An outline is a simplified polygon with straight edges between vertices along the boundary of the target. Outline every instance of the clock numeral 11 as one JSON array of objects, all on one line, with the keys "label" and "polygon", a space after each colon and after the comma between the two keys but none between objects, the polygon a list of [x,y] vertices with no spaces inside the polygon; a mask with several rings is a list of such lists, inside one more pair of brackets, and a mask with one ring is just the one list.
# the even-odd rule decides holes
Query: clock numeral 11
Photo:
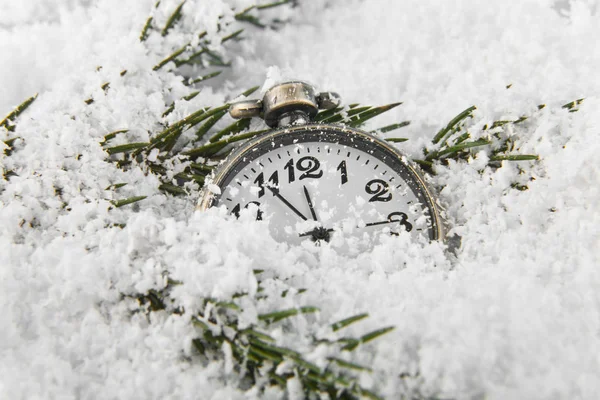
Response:
[{"label": "clock numeral 11", "polygon": [[[253,182],[259,187],[258,197],[261,198],[265,193],[265,186],[264,175],[262,171]],[[279,186],[278,172],[276,170],[268,179],[268,185],[269,187],[278,188]]]}]

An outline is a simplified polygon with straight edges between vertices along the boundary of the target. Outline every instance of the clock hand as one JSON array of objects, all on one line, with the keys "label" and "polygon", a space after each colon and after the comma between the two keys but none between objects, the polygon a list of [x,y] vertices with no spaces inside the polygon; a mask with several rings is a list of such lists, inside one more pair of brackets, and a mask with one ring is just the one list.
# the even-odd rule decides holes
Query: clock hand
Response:
[{"label": "clock hand", "polygon": [[[385,224],[394,223],[396,222],[405,227],[406,231],[409,232],[413,229],[413,225],[408,221],[408,217],[405,213],[399,212],[391,212],[388,216],[386,221],[373,222],[365,224],[365,227],[380,225]],[[394,217],[399,217],[399,219],[395,219]]]},{"label": "clock hand", "polygon": [[304,192],[306,198],[314,221],[317,221],[317,218],[316,213],[311,200],[307,189],[306,186],[303,186]]},{"label": "clock hand", "polygon": [[269,186],[266,186],[273,194],[275,196],[278,198],[295,213],[301,218],[306,221],[307,219],[304,215],[282,196],[279,194],[279,190],[277,190]]}]

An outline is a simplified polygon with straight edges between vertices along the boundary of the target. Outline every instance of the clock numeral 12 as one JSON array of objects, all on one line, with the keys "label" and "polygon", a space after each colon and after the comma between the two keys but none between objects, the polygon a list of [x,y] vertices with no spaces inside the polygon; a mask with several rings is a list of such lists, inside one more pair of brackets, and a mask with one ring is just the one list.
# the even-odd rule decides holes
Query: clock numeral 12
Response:
[{"label": "clock numeral 12", "polygon": [[283,168],[288,170],[288,182],[291,183],[295,181],[295,169],[303,173],[299,176],[298,180],[302,180],[308,178],[321,178],[324,172],[320,168],[320,163],[318,159],[314,157],[310,156],[306,156],[299,159],[296,164],[294,169],[294,160],[290,159]]}]

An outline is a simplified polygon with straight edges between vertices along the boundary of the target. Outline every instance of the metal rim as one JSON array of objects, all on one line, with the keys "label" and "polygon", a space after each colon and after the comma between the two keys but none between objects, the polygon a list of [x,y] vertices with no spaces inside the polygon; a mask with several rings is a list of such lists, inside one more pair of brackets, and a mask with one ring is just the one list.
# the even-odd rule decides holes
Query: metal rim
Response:
[{"label": "metal rim", "polygon": [[[374,142],[388,152],[394,154],[400,164],[405,166],[421,189],[431,212],[432,223],[435,229],[435,237],[431,239],[446,242],[446,222],[441,214],[441,209],[433,190],[413,163],[400,151],[386,142],[363,131],[343,126],[327,124],[310,124],[306,125],[294,126],[273,130],[249,140],[233,151],[221,164],[210,182],[220,187],[231,168],[235,166],[257,146],[281,136],[310,131],[332,131],[358,137],[363,141]],[[201,192],[198,209],[205,210],[212,206],[217,196],[204,188]]]}]

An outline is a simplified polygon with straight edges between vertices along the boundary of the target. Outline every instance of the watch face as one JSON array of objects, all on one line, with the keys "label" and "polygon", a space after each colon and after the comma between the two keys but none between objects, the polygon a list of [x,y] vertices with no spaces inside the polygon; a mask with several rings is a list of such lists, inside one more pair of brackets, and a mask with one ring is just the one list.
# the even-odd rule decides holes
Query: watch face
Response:
[{"label": "watch face", "polygon": [[421,177],[409,164],[402,160],[403,156],[384,142],[357,130],[329,125],[307,125],[274,131],[247,143],[235,153],[216,175],[213,183],[220,187],[221,195],[206,194],[203,200],[204,206],[215,205],[226,207],[229,213],[236,216],[245,215],[267,223],[274,238],[289,243],[316,242],[345,243],[358,248],[373,245],[380,234],[397,235],[404,232],[417,238],[434,240],[441,237],[441,223],[431,195]]}]

